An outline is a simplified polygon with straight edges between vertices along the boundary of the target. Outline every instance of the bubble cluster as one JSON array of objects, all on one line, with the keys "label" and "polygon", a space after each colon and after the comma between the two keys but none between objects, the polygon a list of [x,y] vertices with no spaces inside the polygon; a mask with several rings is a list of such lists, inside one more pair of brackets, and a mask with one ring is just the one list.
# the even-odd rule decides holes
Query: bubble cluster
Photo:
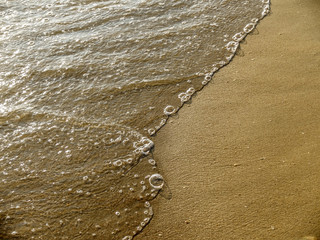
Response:
[{"label": "bubble cluster", "polygon": [[186,101],[190,100],[191,96],[187,95],[185,92],[183,92],[179,94],[178,97],[181,101],[182,102],[188,102]]},{"label": "bubble cluster", "polygon": [[[4,183],[0,186],[1,194],[7,197],[1,199],[0,213],[11,219],[6,225],[9,235],[16,236],[26,239],[63,239],[74,239],[75,234],[80,239],[121,239],[126,236],[131,237],[143,229],[150,220],[153,214],[151,205],[145,203],[156,197],[158,190],[152,187],[147,181],[157,171],[155,161],[147,156],[153,146],[153,142],[130,128],[118,125],[91,124],[75,122],[67,122],[60,119],[53,121],[40,121],[38,116],[34,122],[32,117],[28,120],[24,119],[23,128],[16,124],[0,128],[0,133],[5,135],[9,141],[1,144],[1,150],[7,153],[1,156],[0,182]],[[68,149],[72,154],[68,157],[61,149]]]},{"label": "bubble cluster", "polygon": [[137,153],[141,153],[145,155],[147,155],[150,151],[154,145],[154,144],[151,140],[146,137],[142,137],[138,142],[134,142],[133,145],[134,149],[135,148],[134,152]]},{"label": "bubble cluster", "polygon": [[263,16],[267,15],[270,11],[270,7],[269,2],[268,0],[267,3],[264,7],[262,12],[262,16]]},{"label": "bubble cluster", "polygon": [[194,87],[189,87],[191,88],[188,88],[186,92],[183,92],[178,94],[178,98],[180,99],[182,103],[185,102],[187,102],[195,92],[196,91]]}]

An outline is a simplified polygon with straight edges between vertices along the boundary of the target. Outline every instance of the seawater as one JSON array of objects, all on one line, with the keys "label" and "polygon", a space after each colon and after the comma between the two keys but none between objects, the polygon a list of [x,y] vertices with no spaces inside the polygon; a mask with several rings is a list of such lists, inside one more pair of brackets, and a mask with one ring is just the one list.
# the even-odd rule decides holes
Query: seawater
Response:
[{"label": "seawater", "polygon": [[98,1],[94,0],[5,0],[0,2],[0,208],[0,239],[131,239],[149,223],[153,215],[151,203],[161,190],[164,181],[152,156],[153,136],[179,108],[212,79],[215,72],[230,62],[244,37],[254,29],[259,21],[269,12],[269,0],[199,0],[195,1],[121,0]]}]

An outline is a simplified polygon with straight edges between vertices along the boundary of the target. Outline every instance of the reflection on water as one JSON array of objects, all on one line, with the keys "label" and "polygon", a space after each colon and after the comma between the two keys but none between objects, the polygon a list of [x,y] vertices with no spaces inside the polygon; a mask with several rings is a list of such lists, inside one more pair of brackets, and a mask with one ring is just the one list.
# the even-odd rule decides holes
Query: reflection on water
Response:
[{"label": "reflection on water", "polygon": [[228,63],[234,55],[240,42],[269,10],[269,0],[249,0],[245,1],[229,0],[170,1],[118,0],[101,1],[91,0],[72,1],[68,0],[49,0],[37,1],[8,0],[0,3],[0,175],[0,237],[30,239],[129,239],[143,229],[153,216],[150,203],[164,184],[150,153],[153,144],[150,137],[165,124],[167,117],[174,113],[199,90],[210,81],[215,71]]}]

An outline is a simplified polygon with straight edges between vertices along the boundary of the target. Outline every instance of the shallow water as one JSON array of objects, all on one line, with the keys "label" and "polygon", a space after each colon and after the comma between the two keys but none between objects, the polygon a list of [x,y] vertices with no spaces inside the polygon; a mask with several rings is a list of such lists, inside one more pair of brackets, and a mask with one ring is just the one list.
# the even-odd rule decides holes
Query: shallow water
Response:
[{"label": "shallow water", "polygon": [[253,0],[242,1],[232,0],[211,0],[190,2],[180,1],[147,1],[139,0],[85,1],[54,0],[32,1],[10,0],[0,3],[0,150],[0,235],[7,239],[130,239],[148,224],[153,214],[150,202],[158,193],[164,183],[150,152],[153,146],[152,137],[166,122],[168,116],[173,114],[199,90],[209,82],[216,71],[228,63],[234,55],[240,42],[269,11],[269,1]]}]

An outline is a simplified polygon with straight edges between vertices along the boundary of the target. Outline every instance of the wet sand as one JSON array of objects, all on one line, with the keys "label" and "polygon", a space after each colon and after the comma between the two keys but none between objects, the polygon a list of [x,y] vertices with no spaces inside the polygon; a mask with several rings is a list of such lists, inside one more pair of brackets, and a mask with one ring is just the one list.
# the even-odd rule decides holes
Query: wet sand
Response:
[{"label": "wet sand", "polygon": [[169,188],[153,202],[155,216],[152,221],[136,239],[146,240],[167,239],[173,240],[184,239],[238,239],[300,239],[306,236],[320,237],[320,83],[320,0],[272,0],[272,14],[265,18],[258,26],[259,35],[249,35],[241,46],[244,56],[236,56],[231,63],[216,74],[212,82],[193,98],[191,104],[182,108],[156,136],[154,156],[158,162]]}]

